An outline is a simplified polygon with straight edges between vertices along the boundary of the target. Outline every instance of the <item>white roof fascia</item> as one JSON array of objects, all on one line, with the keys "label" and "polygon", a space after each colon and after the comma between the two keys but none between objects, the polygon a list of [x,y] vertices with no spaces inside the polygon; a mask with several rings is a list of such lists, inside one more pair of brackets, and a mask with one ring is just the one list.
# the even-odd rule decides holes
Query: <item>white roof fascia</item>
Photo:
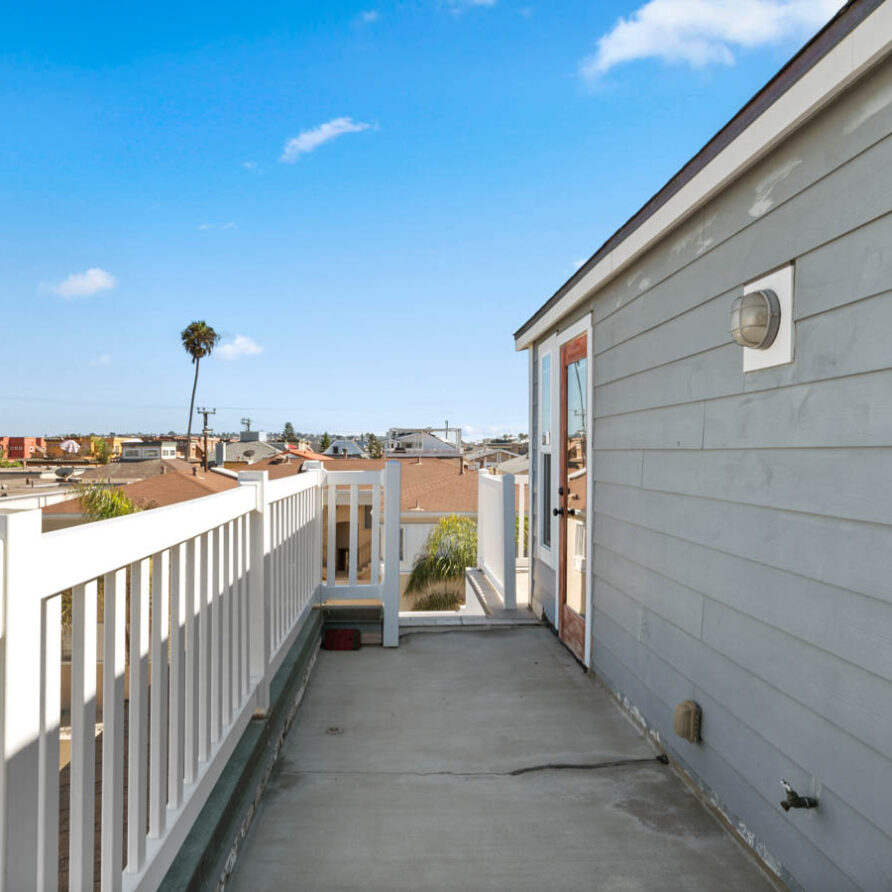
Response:
[{"label": "white roof fascia", "polygon": [[567,314],[661,239],[666,233],[695,212],[735,179],[816,114],[892,49],[892,3],[883,3],[820,60],[673,196],[596,265],[550,310],[515,341],[516,351],[528,348]]}]

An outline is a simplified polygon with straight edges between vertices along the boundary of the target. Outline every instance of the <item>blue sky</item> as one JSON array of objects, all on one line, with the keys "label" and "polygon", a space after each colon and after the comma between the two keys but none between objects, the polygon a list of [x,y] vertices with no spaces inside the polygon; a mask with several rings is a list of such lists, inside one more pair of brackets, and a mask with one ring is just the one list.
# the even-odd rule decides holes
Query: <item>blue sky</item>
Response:
[{"label": "blue sky", "polygon": [[185,431],[193,368],[179,343],[179,331],[194,319],[206,319],[223,337],[223,348],[202,364],[197,403],[217,407],[216,429],[233,431],[244,414],[271,431],[290,420],[298,430],[381,431],[392,425],[461,425],[474,436],[527,428],[527,355],[514,353],[512,334],[565,279],[753,94],[834,10],[833,0],[695,0],[531,2],[527,0],[424,0],[310,3],[265,1],[260,3],[49,3],[6,8],[0,41],[0,292],[4,327],[0,433],[15,435],[84,431]]}]

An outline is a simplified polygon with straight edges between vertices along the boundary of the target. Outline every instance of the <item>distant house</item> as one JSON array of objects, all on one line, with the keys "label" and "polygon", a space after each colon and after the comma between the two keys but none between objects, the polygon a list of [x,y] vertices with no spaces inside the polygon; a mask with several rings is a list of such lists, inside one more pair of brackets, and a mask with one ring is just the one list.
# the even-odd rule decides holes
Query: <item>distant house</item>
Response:
[{"label": "distant house", "polygon": [[121,461],[141,461],[159,459],[173,459],[177,457],[175,440],[144,440],[139,442],[131,442],[122,444]]},{"label": "distant house", "polygon": [[355,441],[351,439],[337,439],[332,442],[323,454],[327,457],[360,458],[369,458],[368,453]]},{"label": "distant house", "polygon": [[10,461],[22,461],[44,456],[46,448],[46,443],[43,437],[19,437],[1,436],[0,441],[0,449],[2,449],[2,457]]},{"label": "distant house", "polygon": [[285,448],[284,443],[277,443],[269,442],[266,431],[242,430],[239,435],[239,440],[234,442],[218,441],[213,454],[212,463],[220,467],[229,464],[254,464],[282,453]]},{"label": "distant house", "polygon": [[464,454],[464,459],[468,468],[474,470],[495,468],[502,463],[518,457],[518,453],[504,448],[480,447],[482,448],[472,450]]},{"label": "distant house", "polygon": [[461,428],[390,428],[384,442],[385,457],[458,457],[461,453]]}]

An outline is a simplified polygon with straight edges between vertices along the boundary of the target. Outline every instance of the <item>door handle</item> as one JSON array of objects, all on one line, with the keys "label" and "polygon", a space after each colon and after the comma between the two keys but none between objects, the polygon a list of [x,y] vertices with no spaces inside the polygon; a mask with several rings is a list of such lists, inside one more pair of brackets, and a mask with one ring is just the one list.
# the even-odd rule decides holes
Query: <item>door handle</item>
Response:
[{"label": "door handle", "polygon": [[556,516],[561,516],[565,513],[563,508],[554,508],[553,511],[553,515]]}]

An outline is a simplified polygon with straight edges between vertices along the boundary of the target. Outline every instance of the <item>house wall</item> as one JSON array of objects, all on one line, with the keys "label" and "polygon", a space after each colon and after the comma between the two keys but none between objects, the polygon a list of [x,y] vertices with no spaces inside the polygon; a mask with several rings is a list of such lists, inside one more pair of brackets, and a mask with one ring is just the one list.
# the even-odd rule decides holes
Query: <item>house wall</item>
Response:
[{"label": "house wall", "polygon": [[20,461],[34,457],[45,449],[45,443],[42,437],[2,437],[0,443],[5,459],[11,461]]},{"label": "house wall", "polygon": [[[592,407],[594,502],[589,534],[593,560],[592,667],[644,721],[789,885],[819,890],[892,889],[892,352],[892,62],[886,60],[560,324],[561,329],[591,313],[594,362]],[[743,374],[742,351],[728,336],[730,305],[744,284],[791,261],[794,265],[795,358],[789,365]],[[689,698],[703,706],[702,743],[688,745],[672,733],[672,707]],[[540,528],[534,517],[534,605],[553,618],[554,574],[536,555]],[[781,778],[821,801],[816,811],[781,811]],[[531,444],[538,451],[538,369],[534,362]],[[538,460],[530,462],[537,516],[542,502]]]}]

